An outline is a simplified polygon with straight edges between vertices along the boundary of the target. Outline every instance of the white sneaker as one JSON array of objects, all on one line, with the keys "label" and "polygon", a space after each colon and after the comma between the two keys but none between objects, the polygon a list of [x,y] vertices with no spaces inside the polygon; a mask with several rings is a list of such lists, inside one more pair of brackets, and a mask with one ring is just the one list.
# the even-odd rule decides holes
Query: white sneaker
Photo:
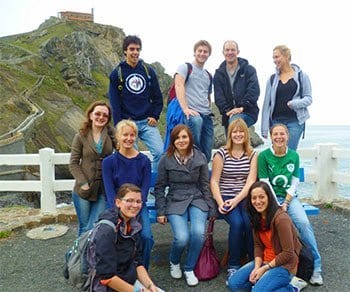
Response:
[{"label": "white sneaker", "polygon": [[306,287],[307,286],[307,282],[300,278],[296,276],[294,276],[291,281],[290,284],[294,287],[295,287],[300,291]]},{"label": "white sneaker", "polygon": [[313,272],[313,274],[310,279],[309,283],[313,285],[317,285],[319,286],[323,285],[323,279],[321,273],[322,272]]},{"label": "white sneaker", "polygon": [[182,276],[182,272],[180,266],[180,264],[173,264],[171,261],[170,264],[170,274],[172,278],[176,279],[180,279]]},{"label": "white sneaker", "polygon": [[186,280],[188,286],[196,286],[199,282],[193,271],[184,271],[184,273]]}]

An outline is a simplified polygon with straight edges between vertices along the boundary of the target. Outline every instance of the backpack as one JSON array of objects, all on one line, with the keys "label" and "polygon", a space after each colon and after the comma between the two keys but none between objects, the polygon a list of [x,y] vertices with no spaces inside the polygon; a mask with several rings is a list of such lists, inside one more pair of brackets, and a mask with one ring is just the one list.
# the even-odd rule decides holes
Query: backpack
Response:
[{"label": "backpack", "polygon": [[116,226],[112,221],[103,219],[98,222],[94,227],[94,228],[85,232],[79,237],[75,240],[72,246],[67,251],[65,255],[65,261],[63,273],[65,278],[69,281],[72,286],[76,288],[80,291],[88,291],[90,286],[92,284],[95,274],[96,259],[94,238],[101,224],[105,224],[109,226],[115,230]]},{"label": "backpack", "polygon": [[[167,104],[169,104],[172,100],[176,98],[176,95],[175,84],[174,79],[173,81],[169,89],[168,93],[168,97]],[[185,79],[185,83],[188,81],[189,77],[192,72],[193,68],[191,63],[186,62],[187,68],[187,74]],[[210,82],[209,89],[209,93],[212,86],[212,76],[209,71],[206,70],[206,71],[209,76]],[[175,75],[176,75],[175,73],[174,78],[175,80]]]}]

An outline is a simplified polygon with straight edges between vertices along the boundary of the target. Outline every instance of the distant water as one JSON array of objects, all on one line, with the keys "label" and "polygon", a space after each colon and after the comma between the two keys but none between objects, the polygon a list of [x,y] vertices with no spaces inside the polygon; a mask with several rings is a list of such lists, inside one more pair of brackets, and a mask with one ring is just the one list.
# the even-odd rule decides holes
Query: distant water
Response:
[{"label": "distant water", "polygon": [[[306,125],[305,138],[300,140],[298,148],[310,148],[314,147],[318,143],[333,143],[338,144],[338,147],[341,148],[350,149],[350,125],[333,126],[331,125]],[[313,188],[312,183],[301,183],[299,195],[302,197],[310,197],[312,193]],[[340,196],[345,197],[350,199],[350,185],[340,184],[338,186],[338,192]],[[339,171],[350,171],[350,161],[348,158],[338,162],[338,167]],[[306,173],[311,166],[311,161],[305,160],[301,160],[301,166],[305,168]],[[269,142],[264,145],[259,147],[263,149],[269,146]],[[260,133],[260,129],[257,127],[257,133]]]}]

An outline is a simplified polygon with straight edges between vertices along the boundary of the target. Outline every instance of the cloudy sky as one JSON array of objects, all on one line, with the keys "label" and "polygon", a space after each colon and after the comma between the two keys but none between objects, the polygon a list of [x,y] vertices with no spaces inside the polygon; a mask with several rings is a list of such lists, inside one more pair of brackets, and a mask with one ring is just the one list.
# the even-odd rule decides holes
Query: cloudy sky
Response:
[{"label": "cloudy sky", "polygon": [[273,72],[272,51],[273,47],[284,43],[292,49],[292,61],[300,66],[310,77],[313,90],[313,103],[310,108],[311,116],[309,123],[315,125],[350,125],[349,103],[350,99],[349,79],[347,70],[350,66],[349,56],[350,48],[349,34],[350,20],[346,0],[296,0],[292,1],[278,0],[220,0],[216,1],[182,0],[173,1],[163,0],[135,0],[131,1],[109,0],[0,0],[0,37],[35,30],[43,22],[51,16],[57,16],[59,11],[70,11],[89,12],[94,8],[95,22],[120,27],[127,34],[137,34],[142,38],[143,44],[142,58],[149,62],[159,61],[169,74],[173,74],[180,63],[193,60],[193,44],[200,39],[206,39],[212,44],[213,52],[207,63],[207,69],[213,73],[223,60],[222,51],[223,42],[228,39],[235,39],[240,45],[240,57],[246,58],[257,70],[261,88],[260,105],[263,101],[266,81]]}]

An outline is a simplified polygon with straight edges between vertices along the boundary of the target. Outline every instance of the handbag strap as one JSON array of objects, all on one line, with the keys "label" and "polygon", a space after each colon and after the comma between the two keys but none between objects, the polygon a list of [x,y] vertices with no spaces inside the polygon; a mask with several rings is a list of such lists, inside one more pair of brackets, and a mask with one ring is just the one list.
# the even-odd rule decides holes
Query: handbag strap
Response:
[{"label": "handbag strap", "polygon": [[215,220],[209,220],[207,230],[207,234],[211,234],[213,233],[214,223]]}]

